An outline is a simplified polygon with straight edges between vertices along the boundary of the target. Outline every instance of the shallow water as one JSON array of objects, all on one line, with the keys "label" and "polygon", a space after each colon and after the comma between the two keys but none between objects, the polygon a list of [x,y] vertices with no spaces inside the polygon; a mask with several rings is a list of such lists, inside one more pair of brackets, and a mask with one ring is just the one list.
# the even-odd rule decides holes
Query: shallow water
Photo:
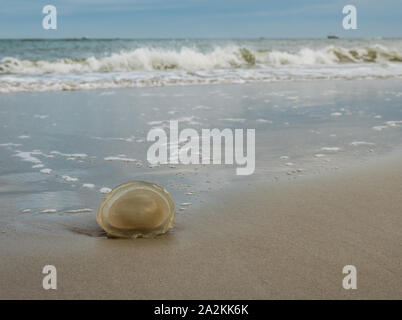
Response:
[{"label": "shallow water", "polygon": [[[50,232],[61,230],[78,230],[83,233],[96,234],[94,227],[96,209],[105,195],[99,191],[103,188],[110,188],[130,180],[142,180],[154,182],[166,188],[172,194],[178,214],[191,214],[193,206],[200,206],[211,197],[217,197],[220,190],[260,183],[274,183],[329,171],[334,171],[384,155],[401,147],[402,125],[402,80],[366,80],[362,81],[324,81],[222,85],[164,87],[87,91],[8,94],[0,96],[0,218],[3,226]],[[156,126],[164,126],[167,120],[179,120],[180,128],[208,129],[217,128],[256,128],[256,170],[252,176],[236,176],[236,165],[164,165],[150,168],[146,158],[147,150],[152,143],[146,141],[147,131]],[[87,232],[82,226],[89,225]]]}]

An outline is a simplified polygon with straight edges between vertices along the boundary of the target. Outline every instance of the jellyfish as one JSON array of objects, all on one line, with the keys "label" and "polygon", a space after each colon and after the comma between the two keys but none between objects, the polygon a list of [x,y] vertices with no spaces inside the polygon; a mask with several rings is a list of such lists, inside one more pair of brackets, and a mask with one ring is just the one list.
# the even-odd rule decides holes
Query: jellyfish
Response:
[{"label": "jellyfish", "polygon": [[169,194],[164,188],[156,184],[142,181],[132,181],[120,185],[114,188],[105,198],[99,206],[96,216],[97,223],[105,230],[109,237],[127,238],[148,237],[153,237],[165,233],[172,226],[175,216],[175,208],[174,203]]}]

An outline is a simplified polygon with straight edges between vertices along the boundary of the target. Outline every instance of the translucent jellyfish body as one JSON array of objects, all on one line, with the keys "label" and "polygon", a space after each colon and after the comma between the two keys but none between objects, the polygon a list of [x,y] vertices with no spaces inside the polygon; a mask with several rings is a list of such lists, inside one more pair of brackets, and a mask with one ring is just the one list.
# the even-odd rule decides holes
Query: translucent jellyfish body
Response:
[{"label": "translucent jellyfish body", "polygon": [[168,192],[163,188],[155,184],[141,181],[131,181],[118,186],[109,193],[99,206],[96,217],[98,224],[106,231],[109,236],[126,238],[147,237],[152,237],[166,232],[172,224],[175,217],[175,209],[174,204]]}]

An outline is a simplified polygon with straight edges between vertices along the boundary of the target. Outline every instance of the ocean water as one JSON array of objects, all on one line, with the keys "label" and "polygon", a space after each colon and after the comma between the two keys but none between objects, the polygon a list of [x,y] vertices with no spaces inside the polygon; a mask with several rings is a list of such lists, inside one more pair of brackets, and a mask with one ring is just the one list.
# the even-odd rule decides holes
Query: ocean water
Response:
[{"label": "ocean water", "polygon": [[338,39],[334,40],[322,39],[243,39],[189,40],[183,39],[161,40],[109,39],[81,39],[39,40],[0,40],[0,93],[35,91],[82,90],[91,89],[129,87],[143,87],[175,85],[264,82],[324,79],[359,79],[398,78],[402,77],[402,39]]},{"label": "ocean water", "polygon": [[[179,214],[187,214],[224,191],[234,187],[246,189],[252,185],[287,182],[324,173],[333,173],[400,151],[402,146],[402,39],[276,40],[257,39],[253,40],[0,40],[0,224],[8,230],[25,231],[40,230],[57,233],[61,230],[75,231],[91,235],[98,235],[94,214],[106,191],[129,180],[151,181],[164,186],[172,195]],[[178,120],[180,129],[256,129],[255,172],[252,176],[236,176],[236,165],[172,165],[150,166],[147,159],[147,151],[152,143],[147,141],[147,132],[156,127],[164,127],[169,120]]]}]

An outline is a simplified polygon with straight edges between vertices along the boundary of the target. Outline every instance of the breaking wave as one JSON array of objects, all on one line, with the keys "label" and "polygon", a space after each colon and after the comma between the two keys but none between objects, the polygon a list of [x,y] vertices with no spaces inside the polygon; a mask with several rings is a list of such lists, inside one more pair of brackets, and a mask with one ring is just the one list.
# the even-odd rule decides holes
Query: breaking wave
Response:
[{"label": "breaking wave", "polygon": [[241,83],[259,81],[306,80],[319,79],[356,79],[402,77],[402,51],[388,48],[382,45],[373,45],[365,47],[349,48],[330,46],[314,49],[306,47],[293,50],[263,49],[252,49],[245,46],[230,45],[226,46],[218,46],[208,51],[193,47],[182,47],[178,49],[143,47],[102,56],[92,56],[85,58],[68,58],[48,60],[19,59],[15,57],[5,57],[0,60],[0,93],[31,91],[77,90],[129,87],[198,84]]},{"label": "breaking wave", "polygon": [[375,63],[402,62],[402,52],[392,50],[380,45],[370,47],[351,49],[328,47],[321,49],[304,48],[294,52],[271,50],[254,50],[238,46],[218,47],[209,52],[202,52],[198,49],[185,47],[178,50],[151,48],[140,48],[130,51],[123,51],[104,57],[92,57],[76,59],[38,60],[22,60],[11,57],[5,57],[0,62],[0,74],[51,74],[123,72],[140,71],[156,71],[177,69],[182,70],[200,70],[246,68],[252,67],[261,68],[268,66],[297,65],[327,65],[353,63]]}]

